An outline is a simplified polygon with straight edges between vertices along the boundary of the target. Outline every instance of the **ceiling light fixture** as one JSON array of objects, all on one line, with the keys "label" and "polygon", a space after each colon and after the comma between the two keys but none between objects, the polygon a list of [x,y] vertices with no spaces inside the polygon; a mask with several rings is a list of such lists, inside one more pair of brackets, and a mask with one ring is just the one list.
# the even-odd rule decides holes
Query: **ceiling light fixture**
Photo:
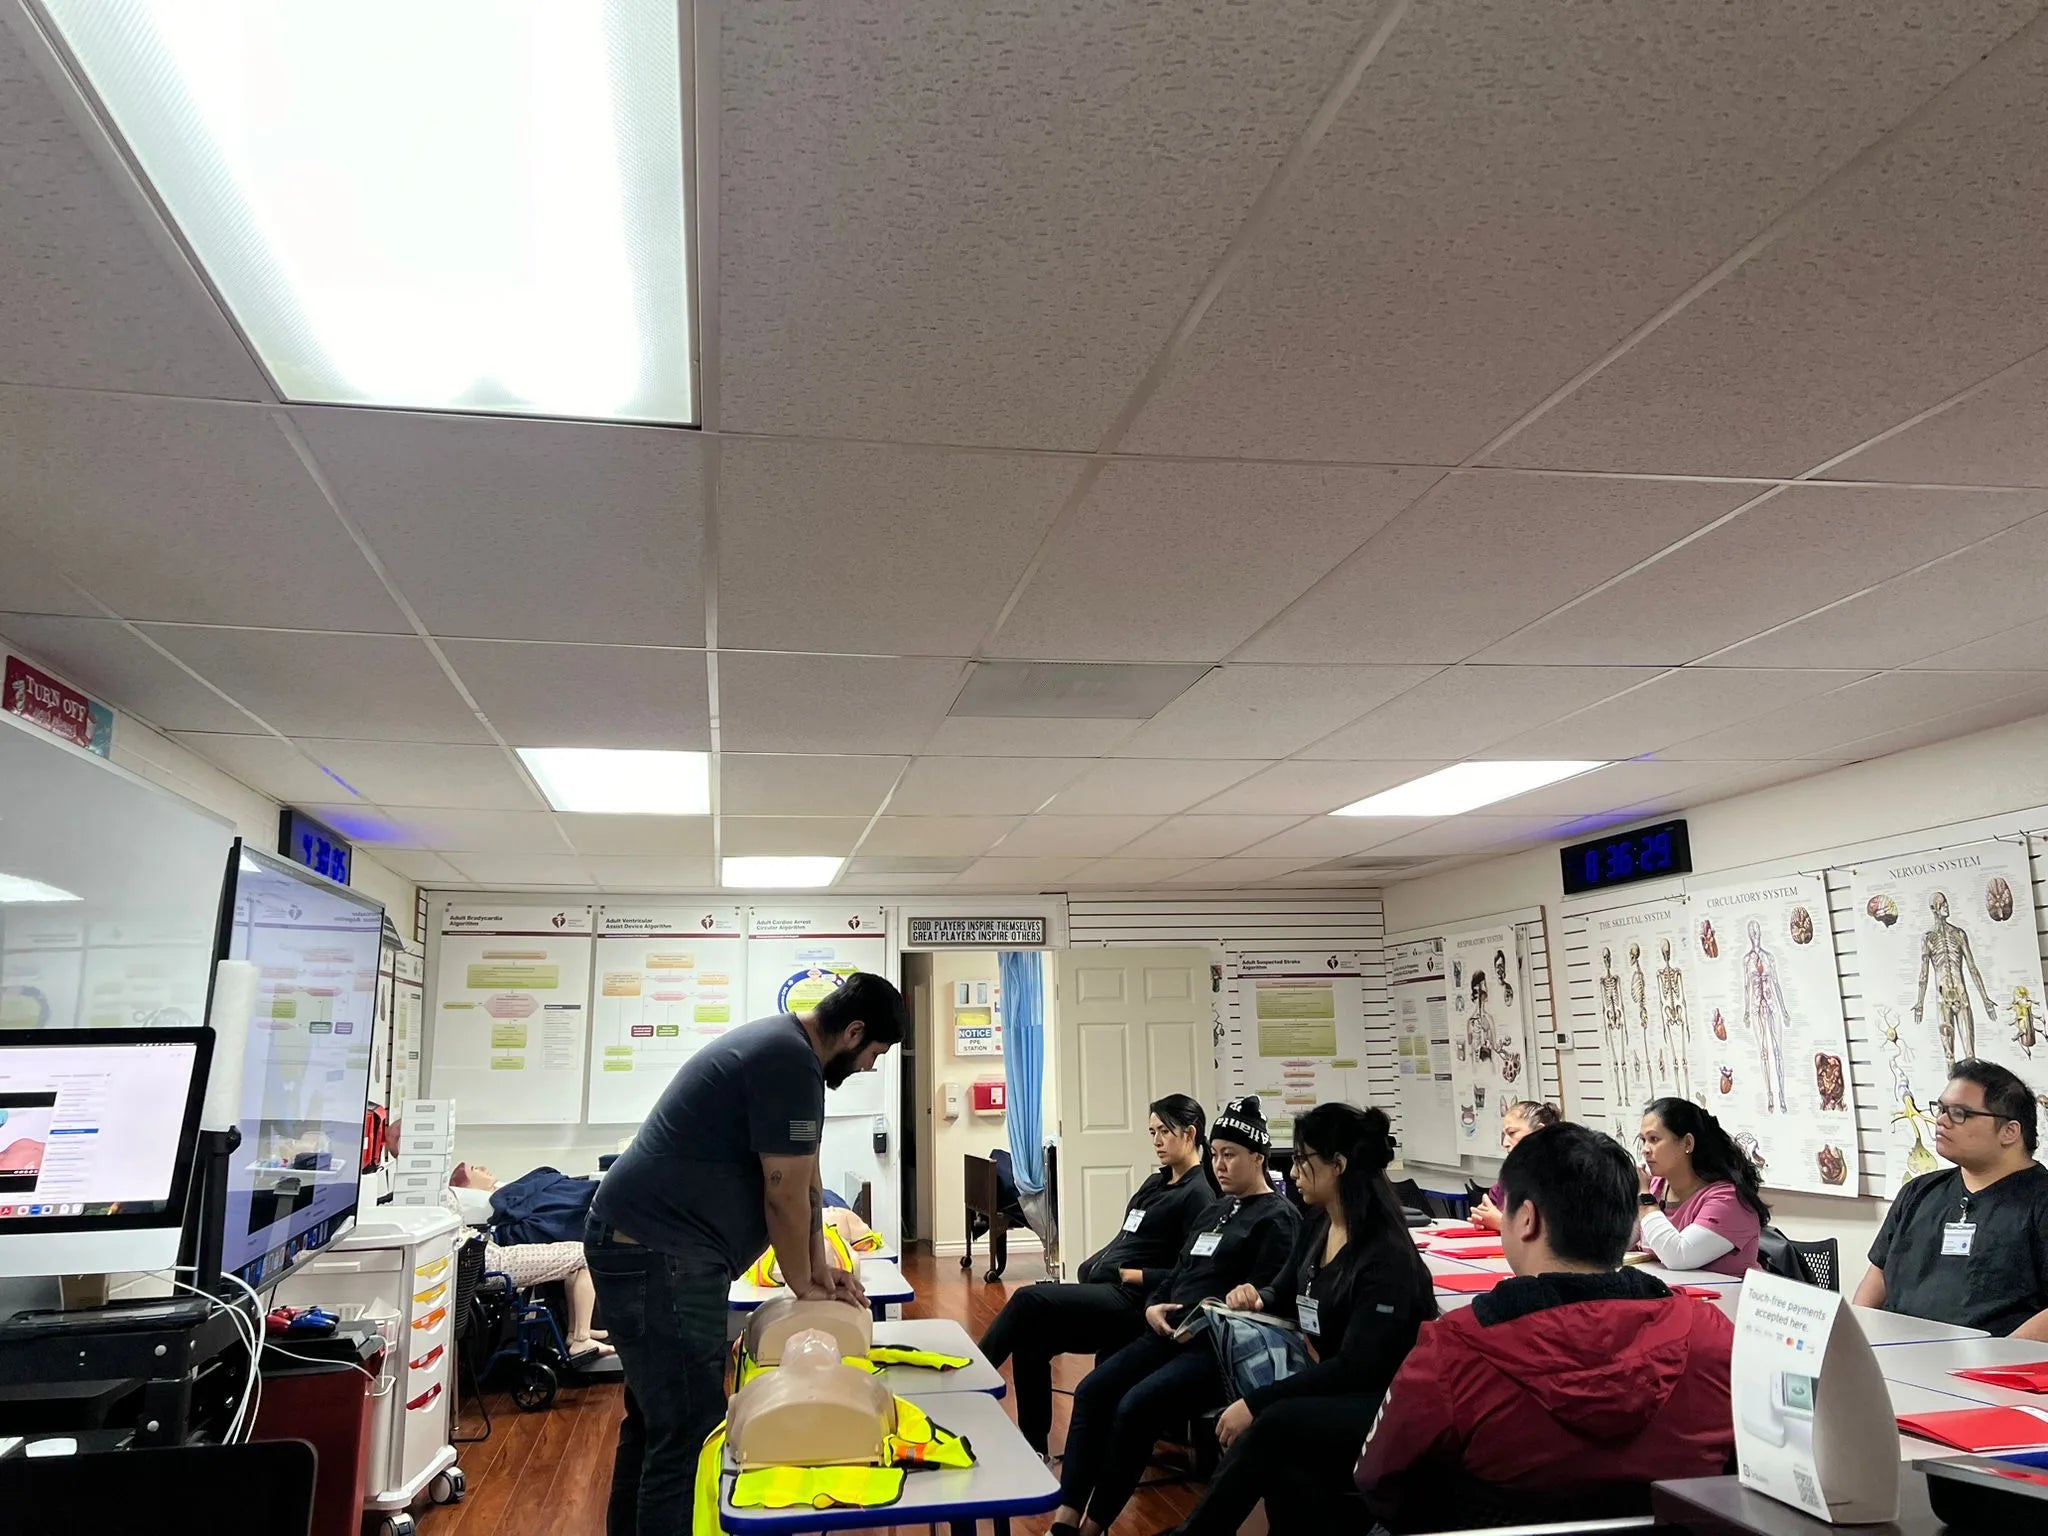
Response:
[{"label": "ceiling light fixture", "polygon": [[817,888],[829,886],[838,875],[844,861],[835,856],[729,856],[722,859],[721,884],[729,888],[782,889]]},{"label": "ceiling light fixture", "polygon": [[80,901],[81,897],[71,892],[26,877],[0,872],[0,904],[58,903]]},{"label": "ceiling light fixture", "polygon": [[188,245],[287,400],[671,423],[696,420],[685,173],[691,119],[675,6],[618,0],[566,5],[549,0],[357,0],[347,5],[278,5],[269,0],[39,0],[43,10]]},{"label": "ceiling light fixture", "polygon": [[1398,817],[1453,816],[1607,766],[1606,761],[1475,761],[1460,763],[1350,804],[1331,813],[1338,816]]},{"label": "ceiling light fixture", "polygon": [[682,751],[521,747],[517,752],[556,811],[584,813],[697,816],[709,814],[709,761],[707,753]]}]

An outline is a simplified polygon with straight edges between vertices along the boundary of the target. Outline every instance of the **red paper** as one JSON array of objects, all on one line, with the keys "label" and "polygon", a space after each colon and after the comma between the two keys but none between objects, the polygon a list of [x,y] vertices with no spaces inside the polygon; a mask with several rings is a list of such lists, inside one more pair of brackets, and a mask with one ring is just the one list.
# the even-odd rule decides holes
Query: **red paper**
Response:
[{"label": "red paper", "polygon": [[1436,1251],[1446,1258],[1458,1259],[1496,1258],[1504,1257],[1504,1247],[1500,1242],[1440,1246]]},{"label": "red paper", "polygon": [[1496,1235],[1488,1229],[1474,1225],[1449,1225],[1427,1229],[1426,1235],[1432,1239],[1439,1239],[1465,1237],[1490,1237]]},{"label": "red paper", "polygon": [[1969,1368],[1954,1370],[1951,1375],[2011,1390],[2032,1393],[2048,1393],[2048,1361],[2001,1367]]},{"label": "red paper", "polygon": [[2015,1407],[2004,1406],[1901,1415],[1896,1420],[1904,1432],[1972,1453],[1989,1454],[2005,1451],[2048,1447],[2048,1419]]},{"label": "red paper", "polygon": [[1720,1288],[1692,1285],[1677,1285],[1670,1288],[1675,1295],[1711,1302],[1720,1299]]},{"label": "red paper", "polygon": [[1481,1272],[1454,1274],[1439,1274],[1432,1277],[1434,1290],[1457,1293],[1474,1294],[1487,1293],[1511,1276]]}]

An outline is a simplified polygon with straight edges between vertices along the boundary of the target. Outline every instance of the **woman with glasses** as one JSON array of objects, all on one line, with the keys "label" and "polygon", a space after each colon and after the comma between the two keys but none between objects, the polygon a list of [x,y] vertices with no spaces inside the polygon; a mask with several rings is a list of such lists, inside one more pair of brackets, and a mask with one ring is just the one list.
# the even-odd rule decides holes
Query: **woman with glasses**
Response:
[{"label": "woman with glasses", "polygon": [[1195,1219],[1218,1199],[1219,1191],[1207,1163],[1206,1118],[1202,1105],[1188,1095],[1174,1094],[1150,1105],[1149,1130],[1158,1168],[1129,1199],[1120,1231],[1106,1246],[1079,1266],[1076,1284],[1041,1283],[1015,1292],[980,1341],[980,1348],[995,1366],[1011,1361],[1019,1429],[1041,1457],[1047,1454],[1052,1417],[1051,1360],[1065,1353],[1095,1355],[1120,1348],[1144,1332],[1144,1297],[1170,1273]]},{"label": "woman with glasses", "polygon": [[1687,1100],[1666,1096],[1651,1102],[1641,1119],[1639,1142],[1644,1159],[1638,1169],[1641,1212],[1637,1248],[1649,1250],[1662,1265],[1678,1270],[1708,1270],[1735,1277],[1759,1267],[1759,1240],[1770,1213],[1760,1194],[1760,1178],[1755,1164],[1733,1141],[1714,1116]]},{"label": "woman with glasses", "polygon": [[1264,1288],[1242,1283],[1226,1299],[1230,1306],[1294,1320],[1316,1356],[1311,1366],[1229,1404],[1215,1429],[1226,1456],[1202,1499],[1180,1529],[1181,1536],[1232,1536],[1263,1499],[1270,1528],[1278,1533],[1332,1529],[1344,1523],[1351,1500],[1353,1467],[1391,1380],[1410,1351],[1422,1323],[1438,1315],[1431,1277],[1408,1231],[1385,1173],[1395,1149],[1385,1112],[1333,1103],[1318,1106],[1295,1122],[1292,1176],[1309,1214],[1282,1275]]},{"label": "woman with glasses", "polygon": [[[1508,1106],[1504,1112],[1500,1141],[1503,1152],[1509,1152],[1533,1131],[1561,1123],[1562,1117],[1558,1109],[1546,1103],[1535,1101],[1519,1101]],[[1502,1211],[1505,1194],[1503,1185],[1498,1181],[1470,1214],[1470,1223],[1497,1233],[1501,1229]]]}]

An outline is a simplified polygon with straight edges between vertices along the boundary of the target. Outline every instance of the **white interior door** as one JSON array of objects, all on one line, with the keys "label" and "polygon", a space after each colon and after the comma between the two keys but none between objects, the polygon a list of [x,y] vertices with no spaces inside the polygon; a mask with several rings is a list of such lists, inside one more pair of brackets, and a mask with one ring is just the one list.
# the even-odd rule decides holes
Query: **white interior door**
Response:
[{"label": "white interior door", "polygon": [[1060,952],[1056,1058],[1059,1086],[1059,1174],[1062,1251],[1071,1264],[1098,1250],[1119,1228],[1130,1193],[1156,1166],[1147,1132],[1148,1104],[1170,1093],[1189,1093],[1213,1115],[1214,1058],[1209,953],[1199,949],[1091,949]]}]

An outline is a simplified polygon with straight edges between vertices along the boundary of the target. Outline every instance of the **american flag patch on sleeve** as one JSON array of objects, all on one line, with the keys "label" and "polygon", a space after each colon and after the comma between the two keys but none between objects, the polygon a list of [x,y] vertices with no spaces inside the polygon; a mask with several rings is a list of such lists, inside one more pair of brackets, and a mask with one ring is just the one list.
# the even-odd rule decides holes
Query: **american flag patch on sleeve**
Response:
[{"label": "american flag patch on sleeve", "polygon": [[794,1143],[806,1143],[819,1140],[821,1133],[819,1121],[810,1119],[794,1119],[790,1122],[789,1139]]}]

